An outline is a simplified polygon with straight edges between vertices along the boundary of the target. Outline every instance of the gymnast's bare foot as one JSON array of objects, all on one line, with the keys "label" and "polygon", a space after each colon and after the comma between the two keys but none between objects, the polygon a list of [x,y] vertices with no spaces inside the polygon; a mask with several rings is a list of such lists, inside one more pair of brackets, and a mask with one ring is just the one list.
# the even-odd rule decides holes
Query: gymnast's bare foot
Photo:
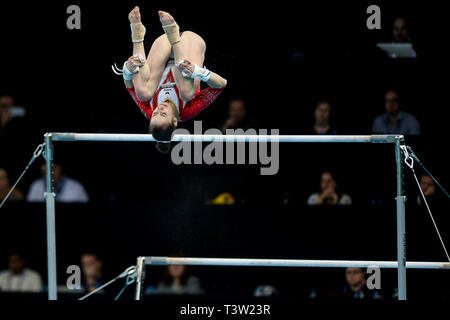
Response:
[{"label": "gymnast's bare foot", "polygon": [[171,24],[175,22],[175,19],[168,13],[164,11],[158,11],[158,12],[160,19],[161,24],[164,26]]}]

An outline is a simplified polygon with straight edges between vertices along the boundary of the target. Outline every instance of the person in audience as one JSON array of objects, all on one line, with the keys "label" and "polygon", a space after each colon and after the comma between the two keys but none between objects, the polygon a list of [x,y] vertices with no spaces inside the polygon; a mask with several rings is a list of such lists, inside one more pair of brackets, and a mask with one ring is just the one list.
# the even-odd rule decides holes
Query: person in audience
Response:
[{"label": "person in audience", "polygon": [[[184,265],[168,265],[165,270],[162,281],[158,284],[155,293],[160,294],[188,294],[192,295],[199,294],[204,294],[204,291],[201,286],[200,280],[195,276],[189,274],[189,269]],[[183,254],[175,254],[170,257],[183,257]]]},{"label": "person in audience", "polygon": [[346,284],[343,289],[344,296],[350,296],[355,299],[382,299],[383,297],[380,291],[376,289],[369,289],[366,284],[365,272],[362,268],[356,267],[349,267],[345,269],[345,276]]},{"label": "person in audience", "polygon": [[337,186],[337,183],[332,173],[328,171],[322,173],[320,181],[320,192],[314,193],[310,195],[307,201],[307,205],[349,205],[353,202],[350,196],[346,194],[337,192],[336,190]]},{"label": "person in audience", "polygon": [[321,100],[316,103],[316,107],[314,112],[314,116],[315,120],[312,130],[312,134],[327,135],[334,135],[339,133],[332,127],[330,123],[331,113],[332,106],[328,100]]},{"label": "person in audience", "polygon": [[[430,208],[431,208],[432,212],[440,214],[446,211],[442,208],[446,208],[447,204],[448,198],[442,193],[437,192],[436,185],[433,179],[427,174],[423,174],[420,178],[420,187]],[[416,198],[416,202],[418,206],[425,206],[422,196],[418,190],[417,192],[418,194]]]},{"label": "person in audience", "polygon": [[244,131],[250,128],[253,128],[255,123],[250,119],[246,103],[244,99],[239,97],[237,97],[230,100],[228,108],[228,117],[221,126],[221,130],[224,135],[227,129],[232,129],[234,130],[239,128],[244,130]]},{"label": "person in audience", "polygon": [[385,299],[380,288],[380,290],[375,288],[371,289],[367,285],[366,274],[365,270],[359,267],[347,267],[345,270],[345,284],[337,286],[331,290],[322,288],[321,290],[314,288],[311,292],[309,296],[310,299],[321,298],[325,297],[332,298],[341,297],[355,299]]},{"label": "person in audience", "polygon": [[394,20],[393,25],[392,33],[393,39],[392,43],[412,43],[409,31],[407,27],[407,24],[405,19],[401,17],[399,17]]},{"label": "person in audience", "polygon": [[[12,187],[9,178],[7,171],[3,168],[0,168],[0,202],[4,200],[11,188]],[[11,194],[8,199],[8,201],[19,201],[24,199],[24,195],[23,194],[19,189],[15,188]]]},{"label": "person in audience", "polygon": [[87,291],[90,292],[98,288],[103,284],[102,277],[102,272],[103,262],[99,259],[97,255],[92,253],[83,253],[80,258],[81,264],[81,268],[83,272],[84,278],[82,284],[82,288]]},{"label": "person in audience", "polygon": [[[54,187],[56,196],[55,201],[62,202],[77,202],[84,203],[89,202],[89,197],[83,185],[76,180],[66,176],[63,173],[61,165],[55,163],[53,167]],[[43,163],[41,167],[42,178],[35,180],[31,185],[28,193],[26,199],[29,202],[44,202],[44,192],[46,192],[46,167]]]},{"label": "person in audience", "polygon": [[0,96],[0,134],[4,132],[6,129],[7,124],[14,118],[13,114],[11,111],[13,107],[14,103],[14,98],[11,96],[7,95],[4,95]]},{"label": "person in audience", "polygon": [[9,269],[4,271],[0,272],[0,291],[19,292],[41,292],[43,288],[42,279],[39,273],[26,267],[25,261],[22,255],[18,253],[13,253],[9,255]]},{"label": "person in audience", "polygon": [[410,113],[400,110],[399,95],[395,90],[388,90],[385,95],[385,113],[379,116],[373,121],[372,132],[376,134],[393,134],[414,135],[416,136],[421,134],[421,126],[417,119]]},{"label": "person in audience", "polygon": [[[432,178],[428,175],[425,174],[421,176],[420,183],[420,187],[425,197],[428,201],[428,198],[433,196],[435,195],[436,187],[434,182]],[[422,205],[423,204],[423,200],[420,194],[417,197],[416,201],[418,205]]]}]

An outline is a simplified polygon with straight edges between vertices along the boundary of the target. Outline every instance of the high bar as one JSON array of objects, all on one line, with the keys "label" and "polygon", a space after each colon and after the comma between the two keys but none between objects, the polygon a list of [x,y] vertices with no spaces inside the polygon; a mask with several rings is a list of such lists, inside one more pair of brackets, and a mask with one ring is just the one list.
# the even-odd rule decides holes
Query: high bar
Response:
[{"label": "high bar", "polygon": [[[172,137],[173,142],[264,142],[283,142],[312,143],[395,143],[396,140],[405,138],[401,135],[242,135],[238,134],[234,135],[219,135],[177,134]],[[52,141],[88,141],[145,142],[150,142],[155,141],[151,134],[122,134],[84,133],[76,133],[56,132],[54,133],[46,133],[45,136],[51,136]]]},{"label": "high bar", "polygon": [[[398,261],[363,261],[341,260],[306,260],[284,259],[256,259],[234,258],[202,258],[180,257],[152,256],[147,256],[145,259],[145,265],[168,265],[172,264],[191,265],[218,266],[255,266],[278,267],[329,267],[333,268],[348,267],[360,267],[365,268],[369,267],[390,268],[398,268]],[[406,267],[410,269],[450,269],[450,262],[428,262],[406,261]]]}]

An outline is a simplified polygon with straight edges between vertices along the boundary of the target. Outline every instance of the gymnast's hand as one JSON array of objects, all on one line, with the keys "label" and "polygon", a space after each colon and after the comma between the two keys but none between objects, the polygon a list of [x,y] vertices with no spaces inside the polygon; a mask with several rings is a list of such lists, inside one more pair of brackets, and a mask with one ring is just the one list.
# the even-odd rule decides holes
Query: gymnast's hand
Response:
[{"label": "gymnast's hand", "polygon": [[185,59],[180,62],[182,63],[177,63],[176,66],[177,68],[184,77],[189,78],[191,77],[194,71],[195,66],[189,61]]},{"label": "gymnast's hand", "polygon": [[126,65],[127,69],[132,73],[136,72],[138,67],[142,67],[145,63],[145,59],[143,63],[142,61],[139,57],[135,55],[136,56],[132,56],[127,60]]},{"label": "gymnast's hand", "polygon": [[129,13],[128,18],[130,22],[131,23],[141,23],[141,17],[139,9],[139,7],[137,6]]}]

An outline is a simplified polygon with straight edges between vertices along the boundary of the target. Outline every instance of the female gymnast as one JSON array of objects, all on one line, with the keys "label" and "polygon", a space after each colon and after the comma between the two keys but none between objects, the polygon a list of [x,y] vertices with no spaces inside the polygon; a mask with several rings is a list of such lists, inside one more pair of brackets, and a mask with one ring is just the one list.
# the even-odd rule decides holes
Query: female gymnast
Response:
[{"label": "female gymnast", "polygon": [[[195,33],[190,31],[179,33],[179,27],[172,16],[168,13],[163,11],[157,11],[165,34],[155,39],[146,60],[143,41],[146,30],[141,21],[139,7],[135,7],[128,15],[131,27],[133,46],[133,55],[125,62],[122,70],[126,87],[143,113],[150,121],[149,130],[157,142],[157,149],[162,152],[167,152],[172,133],[180,121],[188,120],[194,117],[213,102],[226,86],[227,80],[203,67],[206,45],[203,39]],[[200,81],[206,82],[208,87],[200,92]]]}]

